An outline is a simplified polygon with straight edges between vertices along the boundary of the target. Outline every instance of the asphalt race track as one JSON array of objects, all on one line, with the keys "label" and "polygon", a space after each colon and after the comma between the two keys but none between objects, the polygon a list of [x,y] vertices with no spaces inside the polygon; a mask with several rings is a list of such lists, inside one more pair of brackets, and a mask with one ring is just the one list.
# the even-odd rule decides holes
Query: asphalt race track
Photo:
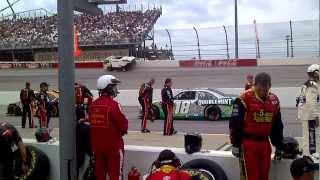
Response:
[{"label": "asphalt race track", "polygon": [[[296,87],[301,85],[306,79],[306,70],[307,66],[273,66],[271,67],[222,68],[204,69],[192,69],[170,68],[156,68],[146,69],[138,68],[132,71],[126,72],[108,72],[101,69],[80,69],[76,70],[76,80],[86,85],[91,89],[95,89],[96,80],[100,75],[107,74],[112,74],[118,77],[122,82],[119,89],[136,89],[144,82],[153,77],[157,80],[155,87],[156,89],[163,87],[163,80],[168,77],[172,78],[174,82],[173,88],[188,88],[201,87],[224,88],[236,88],[243,87],[247,73],[255,74],[259,72],[268,72],[272,77],[272,85],[275,87]],[[37,90],[40,82],[47,81],[51,86],[51,88],[58,88],[58,71],[50,69],[37,69],[35,70],[0,70],[0,91],[17,91],[24,87],[26,81],[30,82],[33,89]],[[224,134],[228,133],[228,121],[215,122],[201,121],[176,121],[175,128],[181,132],[198,132],[212,134]],[[282,109],[282,114],[285,127],[285,135],[296,136],[301,136],[301,124],[296,119],[296,109]],[[129,126],[130,130],[135,131],[140,129],[140,121],[137,117],[139,111],[138,107],[125,107],[125,113],[130,121]],[[15,125],[20,126],[20,117],[7,117],[4,115],[6,107],[1,107],[0,117],[2,121],[6,121],[11,122]],[[157,121],[149,124],[152,131],[162,131],[163,121]],[[51,120],[54,127],[58,127],[58,119]]]},{"label": "asphalt race track", "polygon": [[[119,89],[138,89],[141,83],[142,83],[153,77],[157,80],[155,87],[157,89],[162,88],[164,79],[169,77],[173,79],[174,83],[173,88],[209,87],[216,88],[238,88],[244,86],[246,75],[249,73],[255,74],[259,72],[266,72],[270,74],[272,78],[272,85],[275,87],[294,87],[299,86],[307,79],[306,72],[307,66],[273,66],[271,67],[254,67],[232,68],[193,69],[169,68],[164,68],[154,69],[156,68],[146,69],[138,68],[128,72],[111,72],[100,69],[80,69],[76,70],[76,80],[86,85],[91,89],[95,89],[96,80],[100,75],[107,74],[112,74],[119,78],[122,82]],[[44,81],[48,82],[52,88],[58,88],[58,70],[46,69],[28,70],[0,70],[0,91],[12,91],[21,89],[26,81],[30,81],[33,88],[38,89],[40,83]]]}]

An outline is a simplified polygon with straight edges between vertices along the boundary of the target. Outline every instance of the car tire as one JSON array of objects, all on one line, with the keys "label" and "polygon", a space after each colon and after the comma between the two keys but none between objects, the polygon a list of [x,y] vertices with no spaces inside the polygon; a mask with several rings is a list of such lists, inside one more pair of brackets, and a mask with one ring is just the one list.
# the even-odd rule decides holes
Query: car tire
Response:
[{"label": "car tire", "polygon": [[15,171],[20,180],[42,180],[47,179],[49,175],[50,165],[48,157],[46,154],[37,148],[33,146],[26,146],[28,157],[28,167],[27,174],[21,176],[21,166],[20,168],[21,161],[21,157],[18,156],[16,159],[16,164]]},{"label": "car tire", "polygon": [[216,105],[211,105],[206,108],[205,109],[204,113],[205,115],[205,119],[211,121],[217,121],[221,119],[221,109]]},{"label": "car tire", "polygon": [[205,159],[195,159],[185,163],[182,167],[182,169],[190,170],[195,169],[199,171],[199,172],[203,171],[210,179],[211,180],[228,180],[226,174],[219,164],[213,161]]}]

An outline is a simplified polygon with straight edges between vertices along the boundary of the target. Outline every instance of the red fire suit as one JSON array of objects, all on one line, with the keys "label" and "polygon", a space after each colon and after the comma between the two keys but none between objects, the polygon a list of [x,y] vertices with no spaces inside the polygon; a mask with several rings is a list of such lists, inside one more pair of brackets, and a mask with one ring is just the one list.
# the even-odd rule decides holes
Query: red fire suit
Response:
[{"label": "red fire suit", "polygon": [[166,165],[164,166],[163,166],[154,172],[149,176],[148,175],[147,180],[168,180],[191,180],[191,175],[186,172],[179,170],[171,166]]},{"label": "red fire suit", "polygon": [[282,124],[279,101],[276,95],[269,93],[266,99],[262,100],[255,92],[254,88],[247,91],[235,100],[233,108],[232,117],[229,123],[230,133],[230,139],[233,146],[240,148],[241,153],[240,158],[240,164],[241,180],[268,180],[268,178],[271,160],[271,146],[269,140],[270,137],[272,143],[277,149],[281,149],[281,146],[283,138],[283,122]]},{"label": "red fire suit", "polygon": [[143,118],[141,124],[141,130],[143,130],[147,129],[147,122],[149,115],[150,112],[152,107],[152,102],[153,90],[152,86],[148,83],[141,85],[141,87],[139,93],[139,101],[142,101],[143,111]]},{"label": "red fire suit", "polygon": [[128,130],[128,121],[121,109],[120,105],[109,96],[102,96],[95,100],[89,108],[89,118],[91,126],[91,137],[92,149],[94,153],[96,160],[96,172],[97,180],[106,180],[106,174],[110,175],[109,176],[110,180],[118,180],[122,179],[123,160],[124,148],[124,144],[122,136],[126,134]]},{"label": "red fire suit", "polygon": [[173,123],[174,99],[173,95],[172,90],[170,87],[166,86],[162,89],[161,93],[162,99],[162,108],[164,112],[165,116],[164,127],[164,135],[171,135],[173,134],[175,130],[174,131]]}]

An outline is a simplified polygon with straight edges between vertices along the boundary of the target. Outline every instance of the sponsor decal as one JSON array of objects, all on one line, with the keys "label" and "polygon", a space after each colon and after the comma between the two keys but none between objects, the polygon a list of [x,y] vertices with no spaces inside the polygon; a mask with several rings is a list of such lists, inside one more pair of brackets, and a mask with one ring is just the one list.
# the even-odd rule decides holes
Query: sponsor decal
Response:
[{"label": "sponsor decal", "polygon": [[206,100],[199,100],[198,103],[200,105],[209,105],[213,104],[222,105],[231,105],[232,103],[232,99],[230,98],[222,98],[222,99]]},{"label": "sponsor decal", "polygon": [[264,110],[260,110],[259,112],[255,112],[253,115],[255,121],[259,123],[268,123],[272,122],[273,117],[273,113],[268,112],[264,112]]}]

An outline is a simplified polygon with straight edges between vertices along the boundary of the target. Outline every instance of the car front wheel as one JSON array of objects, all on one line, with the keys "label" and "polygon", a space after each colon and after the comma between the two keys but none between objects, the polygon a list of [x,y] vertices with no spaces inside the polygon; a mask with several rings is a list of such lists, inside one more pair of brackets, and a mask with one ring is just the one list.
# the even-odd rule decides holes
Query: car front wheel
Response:
[{"label": "car front wheel", "polygon": [[213,106],[209,106],[206,108],[204,114],[205,112],[205,119],[211,121],[217,121],[221,119],[221,111],[219,107],[215,105],[211,105]]}]

